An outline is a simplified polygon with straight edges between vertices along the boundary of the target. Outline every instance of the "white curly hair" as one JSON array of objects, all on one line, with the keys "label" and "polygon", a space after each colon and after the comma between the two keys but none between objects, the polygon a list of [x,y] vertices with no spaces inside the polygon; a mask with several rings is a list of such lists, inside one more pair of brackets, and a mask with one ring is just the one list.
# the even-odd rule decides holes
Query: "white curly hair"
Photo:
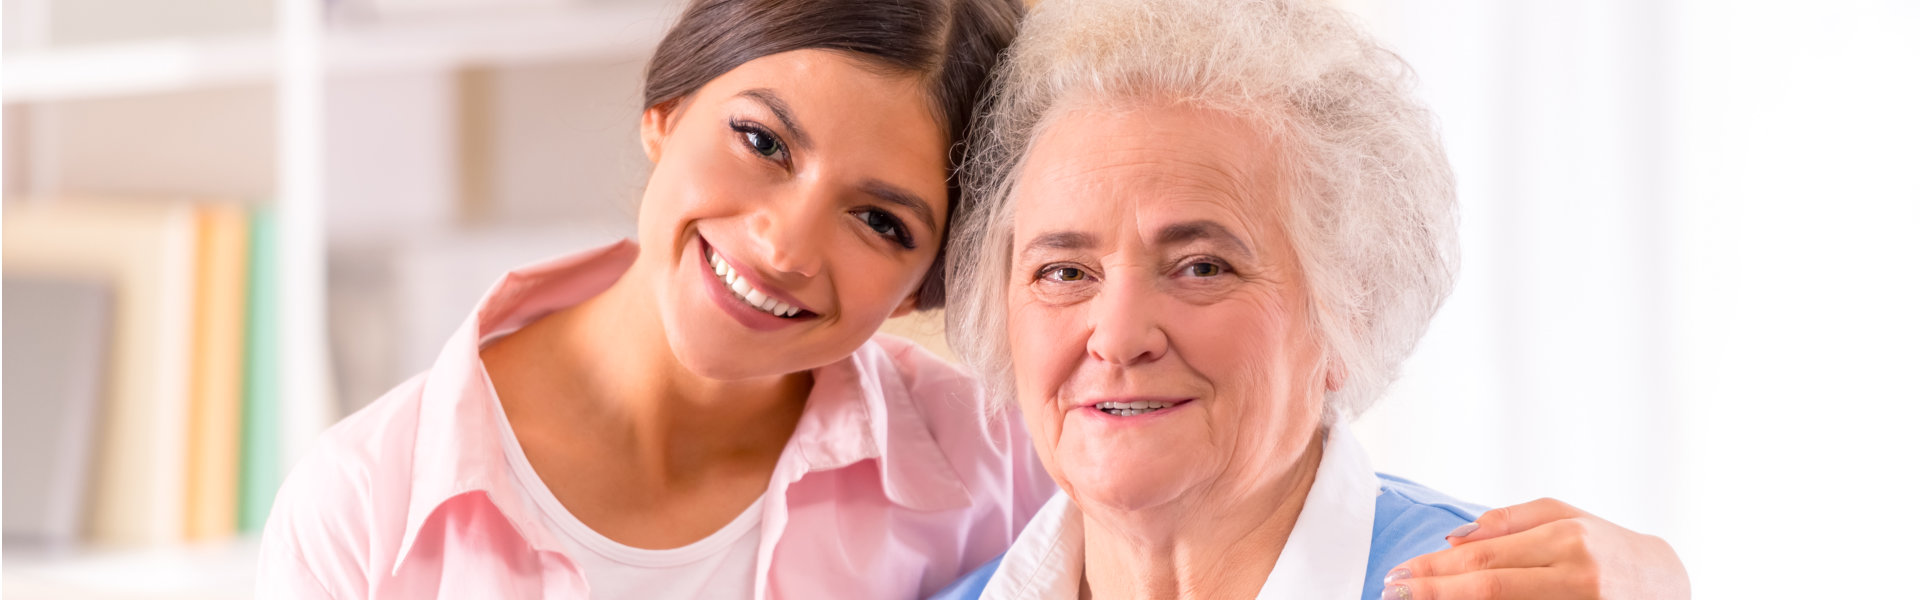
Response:
[{"label": "white curly hair", "polygon": [[1328,350],[1341,387],[1327,395],[1327,417],[1362,414],[1390,384],[1452,288],[1459,257],[1453,179],[1431,114],[1414,96],[1412,71],[1398,56],[1378,45],[1341,11],[1318,2],[1295,0],[1046,0],[1031,11],[994,80],[961,171],[973,202],[954,222],[949,279],[952,292],[946,314],[948,342],[980,377],[993,407],[1011,405],[1014,375],[1007,327],[1014,179],[1051,119],[1074,108],[1173,102],[1233,114],[1277,139],[1284,179],[1274,196],[1308,284],[1310,325]]}]

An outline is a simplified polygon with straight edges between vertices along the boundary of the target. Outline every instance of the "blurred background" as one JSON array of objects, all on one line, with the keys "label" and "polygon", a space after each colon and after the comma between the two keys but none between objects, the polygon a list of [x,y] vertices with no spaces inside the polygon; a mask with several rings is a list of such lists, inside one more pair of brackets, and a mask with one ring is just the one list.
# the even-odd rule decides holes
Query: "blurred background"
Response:
[{"label": "blurred background", "polygon": [[[648,165],[632,141],[644,62],[682,3],[674,0],[4,0],[0,21],[4,242],[4,595],[8,598],[249,598],[255,534],[283,471],[325,427],[428,364],[494,278],[513,267],[629,234]],[[1343,0],[1364,24],[1412,65],[1441,122],[1461,192],[1464,263],[1459,286],[1393,390],[1359,425],[1376,467],[1491,506],[1551,495],[1673,542],[1689,565],[1698,598],[1885,596],[1920,562],[1907,485],[1920,470],[1920,315],[1920,4],[1911,1],[1741,2],[1730,0]],[[888,325],[944,350],[935,314]]]}]

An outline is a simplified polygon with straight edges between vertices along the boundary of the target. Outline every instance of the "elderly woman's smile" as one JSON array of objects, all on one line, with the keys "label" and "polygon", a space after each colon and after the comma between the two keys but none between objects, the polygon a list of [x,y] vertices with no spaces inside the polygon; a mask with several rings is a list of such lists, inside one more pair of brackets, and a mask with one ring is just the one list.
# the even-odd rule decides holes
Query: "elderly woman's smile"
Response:
[{"label": "elderly woman's smile", "polygon": [[1306,319],[1307,298],[1273,193],[1284,181],[1273,160],[1278,143],[1223,112],[1143,99],[1125,110],[1067,111],[1037,140],[1019,184],[1013,194],[1012,266],[1007,298],[1016,394],[1042,458],[1087,511],[1165,512],[1169,517],[1217,498],[1284,494],[1281,488],[1310,484],[1313,463],[1301,461],[1314,444],[1326,385],[1325,355],[1309,332]]}]

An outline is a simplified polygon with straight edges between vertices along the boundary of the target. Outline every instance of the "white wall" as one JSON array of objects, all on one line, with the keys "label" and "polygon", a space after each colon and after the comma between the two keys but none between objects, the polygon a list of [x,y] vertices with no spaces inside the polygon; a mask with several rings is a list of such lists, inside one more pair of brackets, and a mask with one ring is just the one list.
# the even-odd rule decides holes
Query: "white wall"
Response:
[{"label": "white wall", "polygon": [[1920,470],[1920,438],[1905,430],[1920,416],[1920,234],[1920,11],[1915,3],[1859,1],[1820,3],[1610,0],[1552,2],[1371,0],[1348,3],[1415,68],[1440,119],[1460,184],[1464,264],[1459,286],[1389,397],[1360,424],[1378,469],[1411,477],[1464,498],[1498,505],[1551,495],[1673,541],[1689,564],[1698,597],[1847,597],[1897,589],[1880,577],[1911,570],[1920,557],[1905,541],[1920,532],[1903,514],[1907,479]]}]

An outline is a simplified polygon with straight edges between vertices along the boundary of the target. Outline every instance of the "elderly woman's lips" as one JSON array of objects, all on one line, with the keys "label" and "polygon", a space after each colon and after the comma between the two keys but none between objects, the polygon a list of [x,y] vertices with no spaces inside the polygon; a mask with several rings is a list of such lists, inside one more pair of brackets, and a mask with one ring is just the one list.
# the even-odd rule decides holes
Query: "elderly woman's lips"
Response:
[{"label": "elderly woman's lips", "polygon": [[1124,417],[1142,415],[1184,404],[1186,400],[1157,400],[1105,401],[1095,402],[1091,406],[1096,409],[1111,415]]}]

